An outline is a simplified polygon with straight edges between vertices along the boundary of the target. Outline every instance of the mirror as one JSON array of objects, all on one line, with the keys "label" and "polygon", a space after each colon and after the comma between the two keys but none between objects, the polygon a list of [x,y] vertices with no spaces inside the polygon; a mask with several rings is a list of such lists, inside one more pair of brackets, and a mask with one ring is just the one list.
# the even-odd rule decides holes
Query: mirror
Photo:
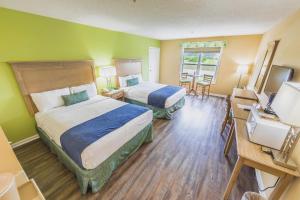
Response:
[{"label": "mirror", "polygon": [[262,90],[264,83],[267,77],[268,72],[272,63],[276,51],[279,41],[280,40],[275,40],[277,41],[269,42],[267,50],[264,56],[264,58],[262,64],[260,68],[260,71],[255,84],[254,88],[257,93],[260,94]]}]

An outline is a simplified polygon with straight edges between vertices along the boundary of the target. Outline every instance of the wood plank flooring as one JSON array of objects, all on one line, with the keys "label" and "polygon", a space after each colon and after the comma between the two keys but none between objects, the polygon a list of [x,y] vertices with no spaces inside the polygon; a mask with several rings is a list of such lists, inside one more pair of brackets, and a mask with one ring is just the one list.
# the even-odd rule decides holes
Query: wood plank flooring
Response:
[{"label": "wood plank flooring", "polygon": [[[235,162],[237,158],[235,148],[231,150],[228,158],[224,158],[223,151],[226,135],[220,136],[219,132],[223,118],[225,114],[225,100],[221,98],[213,97],[203,99],[195,97],[187,97],[186,105],[175,114],[175,118],[171,121],[165,120],[157,120],[154,122],[155,138],[152,143],[145,145],[116,170],[113,175],[103,189],[99,192],[94,194],[90,193],[83,196],[80,194],[79,187],[73,174],[65,168],[40,140],[35,141],[16,149],[16,154],[29,177],[35,179],[46,199],[112,199],[116,200],[123,199],[133,200],[154,199],[176,199],[180,200],[184,199],[217,200],[221,198],[231,174]],[[257,186],[253,169],[244,167],[241,172],[238,181],[231,194],[231,199],[235,200],[239,200],[245,191],[257,191]]]}]

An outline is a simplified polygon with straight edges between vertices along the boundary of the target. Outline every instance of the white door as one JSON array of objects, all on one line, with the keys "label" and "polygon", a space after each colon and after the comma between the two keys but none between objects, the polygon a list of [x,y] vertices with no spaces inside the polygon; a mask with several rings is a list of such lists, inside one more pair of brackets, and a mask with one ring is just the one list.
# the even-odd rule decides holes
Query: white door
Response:
[{"label": "white door", "polygon": [[154,82],[158,83],[159,81],[159,74],[160,56],[160,48],[154,47],[149,47],[149,80],[150,82]]}]

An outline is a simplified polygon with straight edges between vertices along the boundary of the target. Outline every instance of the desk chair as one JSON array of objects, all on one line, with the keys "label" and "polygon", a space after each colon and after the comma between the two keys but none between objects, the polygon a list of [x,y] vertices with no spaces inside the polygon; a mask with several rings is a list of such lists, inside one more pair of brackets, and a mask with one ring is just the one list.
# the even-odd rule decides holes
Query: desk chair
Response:
[{"label": "desk chair", "polygon": [[203,96],[205,95],[206,88],[208,88],[208,98],[210,94],[210,88],[213,78],[213,76],[211,75],[204,74],[203,79],[201,80],[197,80],[196,83],[196,94],[198,91],[198,87],[201,87],[202,89],[202,98],[203,100]]},{"label": "desk chair", "polygon": [[223,133],[225,129],[227,124],[231,124],[231,119],[232,121],[230,113],[231,111],[231,104],[230,100],[231,96],[229,95],[227,95],[226,100],[226,112],[225,117],[223,121],[221,130],[220,134],[222,135],[222,133]]},{"label": "desk chair", "polygon": [[184,87],[188,86],[188,93],[191,91],[192,79],[188,77],[188,73],[181,73],[179,84],[180,86],[184,86]]}]

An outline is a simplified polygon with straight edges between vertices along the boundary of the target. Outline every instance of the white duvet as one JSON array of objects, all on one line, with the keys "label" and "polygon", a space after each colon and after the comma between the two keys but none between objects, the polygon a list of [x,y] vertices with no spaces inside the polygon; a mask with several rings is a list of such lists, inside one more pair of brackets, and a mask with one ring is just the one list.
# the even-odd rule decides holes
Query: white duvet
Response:
[{"label": "white duvet", "polygon": [[[102,96],[97,96],[89,100],[69,106],[63,106],[45,112],[37,113],[35,117],[37,124],[57,145],[61,146],[60,137],[64,132],[73,127],[103,114],[126,104],[126,103]],[[104,136],[84,149],[81,155],[82,162],[84,169],[94,169],[122,146],[136,135],[152,121],[153,115],[151,110],[150,110],[130,121],[120,128]]]},{"label": "white duvet", "polygon": [[[147,82],[142,82],[137,85],[128,87],[124,87],[125,96],[126,98],[138,101],[142,103],[148,104],[148,98],[149,94],[167,85],[162,84]],[[183,97],[186,95],[186,90],[187,89],[183,88],[168,98],[167,99],[165,103],[165,108],[168,108],[172,106],[177,102]]]}]

